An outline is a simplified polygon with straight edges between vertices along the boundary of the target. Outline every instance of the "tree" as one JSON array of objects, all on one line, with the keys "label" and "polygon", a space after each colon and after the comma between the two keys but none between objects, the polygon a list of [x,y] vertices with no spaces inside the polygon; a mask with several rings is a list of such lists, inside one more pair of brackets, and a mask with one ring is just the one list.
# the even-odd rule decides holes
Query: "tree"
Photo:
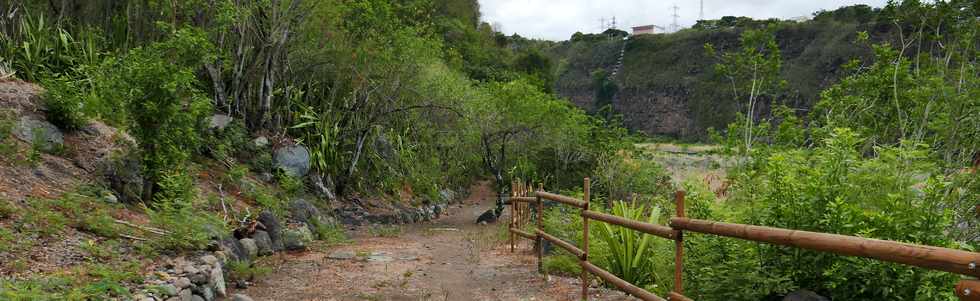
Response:
[{"label": "tree", "polygon": [[705,47],[709,56],[716,57],[720,62],[715,65],[715,72],[727,78],[731,86],[733,98],[736,102],[743,102],[745,121],[743,132],[743,144],[746,152],[752,149],[754,124],[758,101],[786,84],[778,78],[782,63],[780,50],[776,42],[774,32],[776,26],[771,26],[760,30],[750,29],[743,32],[740,39],[741,49],[718,55],[713,45],[707,43]]}]

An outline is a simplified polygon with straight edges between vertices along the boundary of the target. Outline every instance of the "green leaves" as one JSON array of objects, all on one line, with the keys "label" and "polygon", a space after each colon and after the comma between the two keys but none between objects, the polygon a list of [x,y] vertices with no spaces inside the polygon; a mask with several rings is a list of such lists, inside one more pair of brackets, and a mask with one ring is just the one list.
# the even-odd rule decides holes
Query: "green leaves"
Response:
[{"label": "green leaves", "polygon": [[[605,223],[601,223],[597,232],[597,238],[605,242],[609,251],[606,255],[607,268],[610,272],[624,280],[640,287],[647,287],[658,283],[661,276],[667,279],[666,275],[657,275],[655,270],[656,266],[653,257],[663,255],[655,255],[653,245],[656,238],[651,235],[620,226]],[[648,210],[647,206],[619,201],[612,204],[611,214],[633,220],[643,221],[647,223],[656,224],[661,213],[661,208],[653,207]]]}]

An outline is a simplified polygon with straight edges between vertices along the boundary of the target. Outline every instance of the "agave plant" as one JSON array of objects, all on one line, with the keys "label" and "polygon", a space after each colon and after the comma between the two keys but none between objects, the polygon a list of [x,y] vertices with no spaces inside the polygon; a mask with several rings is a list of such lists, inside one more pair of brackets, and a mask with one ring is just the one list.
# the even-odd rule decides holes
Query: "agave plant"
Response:
[{"label": "agave plant", "polygon": [[[608,246],[608,252],[606,256],[607,270],[624,280],[640,287],[646,287],[655,284],[655,265],[653,259],[654,254],[653,239],[652,235],[640,232],[623,227],[602,222],[595,235]],[[648,210],[646,206],[630,202],[617,201],[611,206],[611,214],[625,218],[654,224],[658,222],[661,211],[659,207],[654,206]]]}]

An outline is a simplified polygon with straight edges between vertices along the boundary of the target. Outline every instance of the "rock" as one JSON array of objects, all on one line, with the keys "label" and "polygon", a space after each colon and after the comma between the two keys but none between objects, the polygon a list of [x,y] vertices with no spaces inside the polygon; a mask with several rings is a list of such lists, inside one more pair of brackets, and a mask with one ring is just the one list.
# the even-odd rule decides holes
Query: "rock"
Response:
[{"label": "rock", "polygon": [[394,147],[390,141],[383,135],[379,135],[375,140],[375,148],[376,152],[380,155],[383,160],[387,161],[391,161],[395,158],[396,154],[394,150]]},{"label": "rock", "polygon": [[178,296],[181,301],[191,301],[192,299],[192,293],[191,289],[188,288],[186,289],[181,290]]},{"label": "rock", "polygon": [[[220,243],[222,250],[233,260],[244,260],[248,259],[248,256],[242,245],[239,240],[234,238],[232,235],[221,240]],[[217,263],[218,259],[212,255],[206,255],[213,259],[214,257],[213,261]],[[210,265],[214,264],[206,261]],[[201,260],[204,260],[203,256]]]},{"label": "rock", "polygon": [[347,260],[352,259],[356,256],[354,252],[348,251],[337,251],[332,253],[327,256],[328,259],[341,260]]},{"label": "rock", "polygon": [[204,298],[198,295],[193,295],[190,299],[190,301],[209,301]]},{"label": "rock", "polygon": [[269,141],[266,137],[262,136],[260,136],[252,140],[252,143],[254,147],[259,148],[263,148],[269,145]]},{"label": "rock", "polygon": [[224,297],[227,293],[226,288],[226,284],[223,275],[223,270],[220,266],[216,266],[211,272],[209,280],[209,286],[213,287],[218,296]]},{"label": "rock", "polygon": [[209,122],[208,129],[211,130],[224,130],[233,120],[233,118],[227,115],[221,114],[215,114],[209,118]]},{"label": "rock", "polygon": [[235,294],[230,297],[231,301],[253,301],[253,299],[246,295],[242,294]]},{"label": "rock", "polygon": [[192,265],[189,263],[180,268],[184,271],[183,272],[190,275],[199,273],[200,272],[197,268]]},{"label": "rock", "polygon": [[19,139],[34,145],[44,152],[51,152],[63,147],[64,143],[64,137],[60,130],[52,124],[46,121],[27,116],[22,116],[19,121],[14,131],[15,136]]},{"label": "rock", "polygon": [[254,259],[258,254],[258,250],[257,245],[255,240],[250,238],[244,238],[239,240],[239,242],[242,246],[245,252],[246,256],[250,259]]},{"label": "rock", "polygon": [[372,256],[368,256],[366,260],[372,262],[390,262],[395,260],[392,257],[384,255],[370,255]]},{"label": "rock", "polygon": [[807,290],[798,290],[791,293],[782,299],[782,301],[830,301],[830,299],[819,295],[814,292]]},{"label": "rock", "polygon": [[258,256],[265,256],[273,254],[272,242],[267,231],[258,230],[253,234],[252,239],[256,247],[256,251]]},{"label": "rock", "polygon": [[200,258],[202,262],[212,266],[216,266],[217,265],[219,261],[218,261],[217,257],[216,257],[212,255],[205,255]]},{"label": "rock", "polygon": [[268,211],[264,211],[258,215],[258,221],[264,225],[265,230],[268,234],[271,241],[271,246],[273,251],[279,251],[283,250],[282,232],[283,230],[282,226],[279,222],[275,215]]},{"label": "rock", "polygon": [[309,244],[313,241],[313,234],[306,225],[300,225],[299,227],[287,229],[283,231],[283,244],[286,250],[305,250]]},{"label": "rock", "polygon": [[174,284],[178,289],[182,289],[190,287],[192,283],[190,279],[186,277],[182,277],[177,279],[174,283]]},{"label": "rock", "polygon": [[318,208],[312,204],[302,199],[296,199],[291,202],[289,207],[290,215],[294,221],[305,223],[310,229],[315,229],[317,224],[321,225],[328,224],[332,224],[334,221],[327,217],[321,214]]},{"label": "rock", "polygon": [[310,153],[306,147],[299,145],[294,145],[280,148],[275,151],[274,156],[274,168],[283,170],[288,175],[295,177],[303,177],[309,172],[311,160],[310,162]]},{"label": "rock", "polygon": [[435,205],[432,207],[432,211],[434,215],[434,218],[439,219],[437,218],[441,217],[443,210],[441,206],[442,205]]},{"label": "rock", "polygon": [[208,282],[208,276],[202,273],[195,273],[197,274],[190,275],[189,278],[193,284],[198,285],[202,285]]},{"label": "rock", "polygon": [[178,297],[171,297],[165,300],[166,301],[180,301],[180,298]]},{"label": "rock", "polygon": [[200,296],[203,300],[208,301],[212,301],[215,299],[215,295],[213,290],[211,287],[207,286],[199,286],[195,291],[195,296]]},{"label": "rock", "polygon": [[159,286],[160,290],[160,292],[167,296],[177,296],[179,292],[178,289],[175,285],[171,284],[166,284]]},{"label": "rock", "polygon": [[122,202],[131,203],[137,202],[141,197],[144,181],[142,174],[142,167],[139,159],[130,154],[122,153],[111,155],[95,164],[95,172],[107,182],[109,187]]}]

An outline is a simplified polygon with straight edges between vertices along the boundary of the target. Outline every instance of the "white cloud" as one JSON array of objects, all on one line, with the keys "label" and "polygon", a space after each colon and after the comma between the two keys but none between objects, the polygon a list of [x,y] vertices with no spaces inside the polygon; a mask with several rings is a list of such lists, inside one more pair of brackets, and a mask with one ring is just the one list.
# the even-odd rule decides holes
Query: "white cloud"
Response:
[{"label": "white cloud", "polygon": [[[679,8],[678,13],[678,24],[682,27],[688,27],[694,24],[698,18],[699,0],[676,1],[622,0],[480,0],[484,22],[498,23],[506,34],[517,33],[526,37],[555,40],[566,40],[575,32],[598,32],[600,27],[600,18],[610,19],[615,16],[619,28],[626,29],[635,26],[654,24],[668,28],[673,21],[671,7],[676,4]],[[883,6],[887,0],[818,0],[704,0],[706,19],[715,19],[725,16],[747,16],[759,19],[763,19],[775,17],[785,19],[809,15],[822,9],[832,10],[843,6],[857,4],[866,4],[877,7]]]}]

